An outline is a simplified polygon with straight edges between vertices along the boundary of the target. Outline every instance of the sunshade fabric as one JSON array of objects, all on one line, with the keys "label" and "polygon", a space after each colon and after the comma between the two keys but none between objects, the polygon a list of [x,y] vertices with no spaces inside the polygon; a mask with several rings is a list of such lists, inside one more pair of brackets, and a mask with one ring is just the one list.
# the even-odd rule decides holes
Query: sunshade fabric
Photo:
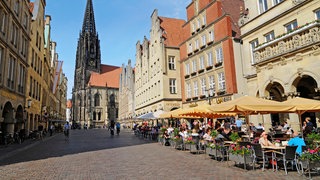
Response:
[{"label": "sunshade fabric", "polygon": [[295,112],[301,113],[308,112],[313,112],[320,111],[320,101],[316,100],[310,99],[299,97],[294,97],[296,98],[286,99],[288,100],[281,102],[284,104],[290,106],[295,106]]},{"label": "sunshade fabric", "polygon": [[290,105],[284,104],[280,102],[268,100],[251,96],[243,96],[236,99],[212,106],[210,109],[215,112],[233,112],[245,114],[250,114],[267,113],[288,112],[294,112],[295,108],[293,105]]},{"label": "sunshade fabric", "polygon": [[139,119],[155,119],[156,118],[153,113],[154,112],[151,112],[147,113],[137,117]]}]

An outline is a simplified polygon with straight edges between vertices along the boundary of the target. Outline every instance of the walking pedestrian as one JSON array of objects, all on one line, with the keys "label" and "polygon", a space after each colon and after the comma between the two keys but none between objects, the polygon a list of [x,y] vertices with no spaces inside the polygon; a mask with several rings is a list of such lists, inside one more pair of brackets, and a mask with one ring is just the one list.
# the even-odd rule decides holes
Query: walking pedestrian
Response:
[{"label": "walking pedestrian", "polygon": [[69,122],[66,122],[64,125],[64,130],[65,140],[68,141],[69,139],[69,133],[70,127]]}]

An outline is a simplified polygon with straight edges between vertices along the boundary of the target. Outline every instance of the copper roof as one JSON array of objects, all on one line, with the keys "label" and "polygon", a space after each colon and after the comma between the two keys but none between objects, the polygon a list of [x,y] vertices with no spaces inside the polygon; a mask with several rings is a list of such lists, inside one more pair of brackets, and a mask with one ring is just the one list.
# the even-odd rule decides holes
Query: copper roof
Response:
[{"label": "copper roof", "polygon": [[177,19],[164,17],[159,17],[159,18],[161,21],[160,25],[164,32],[163,33],[163,37],[165,37],[166,38],[165,43],[168,46],[174,47],[178,47],[181,42],[182,44],[183,38],[183,31],[182,27],[185,23],[185,21],[181,19]]},{"label": "copper roof", "polygon": [[104,87],[119,88],[119,81],[122,68],[121,68],[117,66],[105,65],[101,64],[101,73],[92,72],[91,75],[89,82],[89,86]]}]

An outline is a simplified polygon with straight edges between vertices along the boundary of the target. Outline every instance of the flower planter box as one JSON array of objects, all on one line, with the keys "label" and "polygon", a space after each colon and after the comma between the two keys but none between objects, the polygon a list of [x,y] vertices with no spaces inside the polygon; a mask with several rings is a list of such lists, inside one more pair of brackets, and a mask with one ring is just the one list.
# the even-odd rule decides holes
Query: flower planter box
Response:
[{"label": "flower planter box", "polygon": [[220,158],[224,159],[225,157],[225,152],[224,154],[223,149],[215,149],[215,148],[211,150],[212,154],[212,157],[213,155],[215,159]]},{"label": "flower planter box", "polygon": [[253,163],[254,158],[250,154],[242,155],[229,153],[229,160],[235,162],[237,164],[244,164],[244,169],[246,169],[246,165],[252,163]]},{"label": "flower planter box", "polygon": [[190,148],[191,144],[187,143],[184,144],[184,149],[186,150],[190,150]]},{"label": "flower planter box", "polygon": [[197,153],[198,152],[197,145],[195,144],[190,144],[190,152],[193,153]]},{"label": "flower planter box", "polygon": [[313,161],[305,160],[301,160],[302,169],[303,168],[310,169],[319,168],[320,166],[320,161]]}]

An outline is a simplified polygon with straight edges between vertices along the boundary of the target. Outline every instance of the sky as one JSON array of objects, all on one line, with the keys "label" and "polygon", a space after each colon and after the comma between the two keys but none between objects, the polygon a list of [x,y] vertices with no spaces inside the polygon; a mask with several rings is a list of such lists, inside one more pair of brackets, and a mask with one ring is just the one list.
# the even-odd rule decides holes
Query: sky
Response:
[{"label": "sky", "polygon": [[[154,10],[158,9],[158,16],[182,19],[186,20],[186,8],[193,0],[92,0],[95,19],[96,30],[99,36],[101,53],[101,63],[111,65],[118,66],[127,65],[130,58],[134,67],[135,59],[136,46],[137,41],[142,42],[145,35],[149,39],[151,24],[151,15]],[[68,89],[67,98],[71,100],[72,96],[71,92],[73,86],[76,51],[79,35],[82,27],[86,4],[87,0],[47,0],[45,14],[51,16],[51,41],[57,42],[57,47],[58,59],[63,61],[63,71],[68,79]]]}]

